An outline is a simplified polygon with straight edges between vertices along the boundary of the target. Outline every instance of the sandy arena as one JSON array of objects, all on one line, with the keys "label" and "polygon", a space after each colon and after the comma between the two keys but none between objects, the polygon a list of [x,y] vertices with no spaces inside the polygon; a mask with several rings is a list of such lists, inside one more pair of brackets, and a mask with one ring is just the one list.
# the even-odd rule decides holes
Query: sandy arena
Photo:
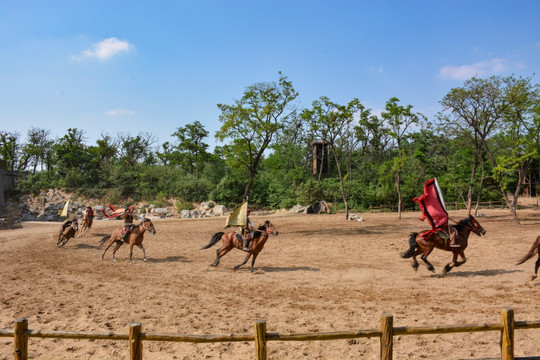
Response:
[{"label": "sandy arena", "polygon": [[[500,323],[501,308],[514,308],[516,321],[540,319],[540,279],[530,281],[536,257],[519,266],[514,265],[529,249],[540,232],[540,210],[520,210],[521,227],[513,225],[508,210],[480,210],[485,216],[477,218],[488,233],[483,238],[472,234],[466,251],[467,263],[443,276],[442,269],[451,259],[451,253],[435,249],[429,258],[435,267],[435,274],[428,271],[422,262],[417,273],[411,266],[411,259],[402,259],[399,254],[408,249],[408,233],[425,229],[429,224],[418,221],[420,213],[405,213],[400,221],[395,213],[362,213],[365,222],[344,220],[344,215],[303,215],[287,213],[252,217],[256,226],[268,219],[278,227],[280,236],[271,236],[256,262],[254,274],[246,266],[234,272],[233,266],[242,262],[245,253],[235,249],[225,256],[217,268],[210,267],[220,243],[207,250],[200,250],[215,232],[222,231],[226,218],[154,220],[157,235],[145,234],[144,242],[149,262],[142,262],[142,251],[134,248],[134,265],[128,264],[128,246],[123,246],[117,253],[117,263],[111,261],[111,248],[102,261],[98,240],[121,225],[121,221],[97,221],[85,237],[72,239],[62,249],[55,246],[59,223],[24,223],[22,229],[0,231],[0,329],[13,329],[15,319],[27,317],[30,329],[127,333],[131,322],[141,322],[143,332],[166,334],[252,334],[255,319],[265,319],[268,332],[292,333],[345,331],[377,329],[382,313],[394,314],[394,326],[426,326],[464,324]],[[474,359],[500,356],[499,332],[409,336],[395,336],[394,341],[394,359]],[[303,342],[268,342],[268,359],[379,359],[379,339],[365,339]],[[28,356],[32,359],[128,359],[128,341],[38,339],[30,338]],[[254,344],[250,342],[205,344],[154,342],[144,341],[143,359],[254,359]],[[540,356],[540,329],[515,330],[515,356]],[[0,337],[0,359],[13,359],[13,338]],[[466,217],[466,211],[450,211],[450,216],[457,220]]]}]

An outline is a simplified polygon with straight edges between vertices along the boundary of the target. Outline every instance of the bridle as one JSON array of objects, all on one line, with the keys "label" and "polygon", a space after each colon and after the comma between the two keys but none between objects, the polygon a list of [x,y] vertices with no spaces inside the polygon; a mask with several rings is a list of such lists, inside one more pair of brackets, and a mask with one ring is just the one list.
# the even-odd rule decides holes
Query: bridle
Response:
[{"label": "bridle", "polygon": [[[153,234],[155,234],[155,230],[151,221],[147,219],[143,220],[143,228]],[[152,224],[151,228],[150,225],[150,224]]]}]

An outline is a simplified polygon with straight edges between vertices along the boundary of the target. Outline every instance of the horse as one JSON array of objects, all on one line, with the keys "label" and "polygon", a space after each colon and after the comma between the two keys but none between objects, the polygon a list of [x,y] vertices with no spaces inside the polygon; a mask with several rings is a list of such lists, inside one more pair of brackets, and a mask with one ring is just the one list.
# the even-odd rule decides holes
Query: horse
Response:
[{"label": "horse", "polygon": [[93,222],[86,212],[85,212],[81,220],[81,229],[78,233],[76,237],[78,238],[84,236],[86,233],[91,227]]},{"label": "horse", "polygon": [[533,280],[537,278],[538,269],[540,268],[540,236],[538,236],[532,246],[530,250],[523,258],[518,261],[516,265],[518,265],[522,264],[536,254],[538,254],[538,258],[535,264],[535,269],[533,274],[530,280]]},{"label": "horse", "polygon": [[[249,249],[244,260],[241,264],[234,266],[234,270],[246,264],[250,257],[253,255],[251,266],[251,272],[254,272],[254,264],[258,255],[262,250],[270,234],[278,235],[280,233],[275,226],[270,221],[266,220],[264,225],[259,226],[258,230],[254,233],[253,237],[250,241],[248,247]],[[218,232],[213,235],[209,243],[201,248],[201,250],[210,248],[220,240],[222,240],[222,246],[216,252],[217,256],[214,262],[210,265],[216,267],[219,265],[220,259],[222,257],[232,249],[236,248],[243,251],[243,239],[236,236],[236,232]]]},{"label": "horse", "polygon": [[75,237],[75,235],[78,230],[78,223],[77,219],[74,219],[69,226],[66,227],[59,235],[58,240],[56,246],[58,247],[62,247],[67,243],[69,239]]},{"label": "horse", "polygon": [[[422,254],[421,258],[424,262],[429,270],[435,272],[433,265],[426,259],[435,247],[436,248],[454,253],[452,262],[447,264],[443,270],[443,274],[448,272],[454,267],[458,267],[466,262],[464,251],[468,245],[468,238],[471,232],[479,236],[484,235],[486,232],[476,219],[471,214],[468,217],[460,221],[454,226],[458,233],[455,239],[456,245],[461,245],[458,247],[450,247],[448,239],[442,238],[437,231],[428,230],[418,233],[414,232],[410,234],[409,242],[410,248],[401,254],[401,258],[413,258],[413,266],[414,270],[418,270],[419,265],[416,256]],[[457,261],[458,254],[462,259],[462,261]]]},{"label": "horse", "polygon": [[[132,265],[132,258],[133,248],[136,244],[143,252],[143,260],[147,261],[146,253],[142,243],[145,231],[149,231],[153,235],[157,234],[151,219],[144,218],[142,222],[138,225],[133,227],[125,240],[125,242],[129,245],[130,249],[129,260]],[[113,243],[117,243],[112,254],[112,260],[116,262],[115,253],[124,243],[122,240],[122,232],[123,228],[119,228],[114,230],[112,234],[104,236],[100,241],[100,247],[107,242],[106,247],[102,255],[102,260],[103,260],[106,252]]]}]

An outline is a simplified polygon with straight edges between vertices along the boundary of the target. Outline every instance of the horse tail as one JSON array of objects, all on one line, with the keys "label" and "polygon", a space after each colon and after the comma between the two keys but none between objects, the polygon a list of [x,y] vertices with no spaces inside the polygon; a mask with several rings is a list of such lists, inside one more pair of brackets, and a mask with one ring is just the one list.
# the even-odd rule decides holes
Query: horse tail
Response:
[{"label": "horse tail", "polygon": [[105,236],[99,241],[99,245],[100,247],[104,245],[103,244],[111,237],[111,235],[107,235]]},{"label": "horse tail", "polygon": [[539,251],[540,245],[540,236],[538,236],[535,242],[528,253],[521,259],[515,264],[518,265],[519,265],[523,263],[532,257]]},{"label": "horse tail", "polygon": [[416,249],[417,245],[416,238],[418,234],[419,233],[414,232],[410,234],[409,241],[410,248],[406,251],[401,254],[401,257],[404,258],[410,258],[414,256]]},{"label": "horse tail", "polygon": [[213,235],[209,243],[201,248],[201,250],[210,248],[210,247],[214,245],[220,240],[224,233],[225,232],[218,232]]}]

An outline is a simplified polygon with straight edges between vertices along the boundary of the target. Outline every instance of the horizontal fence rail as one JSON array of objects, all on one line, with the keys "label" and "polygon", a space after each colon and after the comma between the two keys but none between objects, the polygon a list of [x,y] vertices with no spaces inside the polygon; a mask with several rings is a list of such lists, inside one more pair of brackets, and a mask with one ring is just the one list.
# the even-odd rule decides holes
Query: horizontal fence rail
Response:
[{"label": "horizontal fence rail", "polygon": [[[130,360],[142,360],[142,341],[187,342],[192,343],[255,342],[255,360],[267,360],[267,341],[327,341],[360,338],[380,337],[380,360],[393,360],[393,337],[397,335],[426,335],[471,332],[499,331],[501,335],[500,345],[501,349],[501,360],[514,360],[514,330],[540,328],[540,320],[528,321],[514,321],[514,314],[513,309],[502,309],[501,314],[501,323],[489,324],[479,324],[447,325],[427,327],[393,327],[393,315],[381,314],[379,328],[370,330],[346,331],[319,333],[291,333],[285,334],[266,332],[266,320],[256,320],[254,324],[254,334],[204,335],[170,334],[155,334],[142,332],[142,324],[135,322],[129,323],[129,333],[101,332],[52,331],[28,329],[27,319],[20,319],[15,321],[14,329],[0,329],[0,337],[14,337],[14,360],[28,360],[28,338],[35,338],[78,339],[95,340],[120,340],[129,342]],[[520,359],[540,359],[539,355]]]}]

